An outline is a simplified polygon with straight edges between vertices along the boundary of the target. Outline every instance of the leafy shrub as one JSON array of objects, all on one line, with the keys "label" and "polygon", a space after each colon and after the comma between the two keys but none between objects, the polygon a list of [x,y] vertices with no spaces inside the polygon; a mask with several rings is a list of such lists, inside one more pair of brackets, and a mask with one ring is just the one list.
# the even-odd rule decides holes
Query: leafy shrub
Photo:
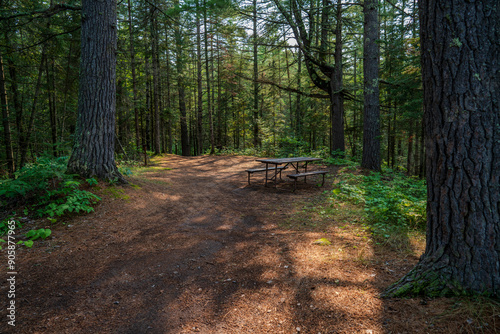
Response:
[{"label": "leafy shrub", "polygon": [[[101,199],[99,197],[85,190],[80,189],[81,182],[77,180],[75,175],[71,175],[65,174],[67,161],[67,157],[54,158],[50,157],[40,157],[35,163],[29,164],[16,172],[14,179],[0,180],[0,204],[5,205],[9,203],[24,204],[38,217],[47,216],[61,216],[67,213],[84,211],[89,212],[93,211],[92,205]],[[88,184],[96,184],[96,179],[87,179]]]}]

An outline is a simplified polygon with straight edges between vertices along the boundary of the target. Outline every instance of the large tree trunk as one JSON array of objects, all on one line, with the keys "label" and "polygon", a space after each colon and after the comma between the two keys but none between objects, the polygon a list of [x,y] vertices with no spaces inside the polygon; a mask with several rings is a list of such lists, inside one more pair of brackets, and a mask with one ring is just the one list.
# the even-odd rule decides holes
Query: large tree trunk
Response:
[{"label": "large tree trunk", "polygon": [[72,154],[68,162],[68,172],[78,174],[84,177],[97,177],[102,179],[124,181],[116,166],[114,158],[116,98],[116,67],[117,31],[116,0],[97,1],[82,0],[81,55],[77,129],[75,133],[75,140]]},{"label": "large tree trunk", "polygon": [[365,26],[364,31],[364,113],[363,151],[361,167],[377,171],[381,170],[380,143],[380,114],[379,91],[379,47],[377,41],[379,37],[378,6],[378,1],[372,0],[365,0],[363,9],[364,13]]},{"label": "large tree trunk", "polygon": [[500,122],[499,97],[500,45],[499,6],[497,0],[474,2],[458,0],[444,2],[433,0],[423,0],[420,5],[422,53],[422,70],[424,90],[424,104],[428,194],[426,250],[419,263],[412,271],[387,290],[386,296],[400,296],[422,294],[434,296],[475,293],[500,296]]}]

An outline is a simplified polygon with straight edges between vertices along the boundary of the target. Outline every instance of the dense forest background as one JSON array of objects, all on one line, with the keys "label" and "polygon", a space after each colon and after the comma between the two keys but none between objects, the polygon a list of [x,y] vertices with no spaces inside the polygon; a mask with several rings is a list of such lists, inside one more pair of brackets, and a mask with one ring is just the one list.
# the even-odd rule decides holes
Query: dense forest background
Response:
[{"label": "dense forest background", "polygon": [[[376,81],[380,90],[375,108],[379,113],[374,120],[380,124],[380,158],[386,166],[420,176],[425,175],[418,17],[416,1],[384,0],[378,4],[378,21],[368,26],[361,3],[323,0],[284,1],[150,0],[141,1],[130,0],[118,2],[118,33],[116,119],[116,154],[120,160],[137,158],[144,148],[152,154],[170,153],[193,155],[225,151],[272,156],[315,152],[319,155],[346,154],[360,161],[363,149],[364,113],[371,82]],[[6,176],[11,168],[16,170],[41,155],[70,156],[77,117],[80,53],[81,3],[73,0],[58,5],[51,1],[1,0],[0,5],[0,91],[2,98],[2,136],[0,155],[0,173]],[[373,56],[379,68],[369,83],[363,69],[368,58]],[[368,54],[365,45],[368,32],[376,35],[376,53]]]}]

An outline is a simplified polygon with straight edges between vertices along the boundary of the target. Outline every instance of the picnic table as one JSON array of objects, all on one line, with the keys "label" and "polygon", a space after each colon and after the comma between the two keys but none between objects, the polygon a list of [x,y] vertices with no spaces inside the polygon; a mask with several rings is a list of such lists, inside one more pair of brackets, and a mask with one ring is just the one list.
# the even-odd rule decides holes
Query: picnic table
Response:
[{"label": "picnic table", "polygon": [[[266,168],[258,169],[254,169],[254,171],[265,171],[266,174],[265,179],[265,185],[267,186],[267,181],[274,181],[276,187],[278,174],[281,178],[281,171],[289,166],[295,169],[296,173],[287,176],[295,180],[294,189],[296,188],[296,181],[298,177],[303,177],[305,178],[310,175],[323,174],[323,183],[324,181],[324,174],[326,174],[326,171],[319,171],[307,172],[307,166],[309,162],[317,161],[321,161],[321,158],[305,157],[295,157],[291,158],[273,158],[257,159],[256,161],[266,164]],[[304,171],[302,174],[299,170],[304,167]],[[269,178],[269,171],[273,172]],[[249,173],[249,181],[250,179],[250,171]],[[271,167],[268,165],[272,165]]]}]

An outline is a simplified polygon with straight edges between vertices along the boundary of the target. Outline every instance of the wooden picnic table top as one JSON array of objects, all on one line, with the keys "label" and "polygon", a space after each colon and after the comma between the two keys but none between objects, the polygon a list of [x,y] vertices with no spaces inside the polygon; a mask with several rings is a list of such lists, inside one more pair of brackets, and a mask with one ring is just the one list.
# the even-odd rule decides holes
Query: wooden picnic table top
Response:
[{"label": "wooden picnic table top", "polygon": [[294,157],[290,158],[273,158],[257,159],[255,160],[264,163],[279,164],[283,164],[299,162],[305,162],[318,161],[322,160],[321,158],[305,157]]}]

